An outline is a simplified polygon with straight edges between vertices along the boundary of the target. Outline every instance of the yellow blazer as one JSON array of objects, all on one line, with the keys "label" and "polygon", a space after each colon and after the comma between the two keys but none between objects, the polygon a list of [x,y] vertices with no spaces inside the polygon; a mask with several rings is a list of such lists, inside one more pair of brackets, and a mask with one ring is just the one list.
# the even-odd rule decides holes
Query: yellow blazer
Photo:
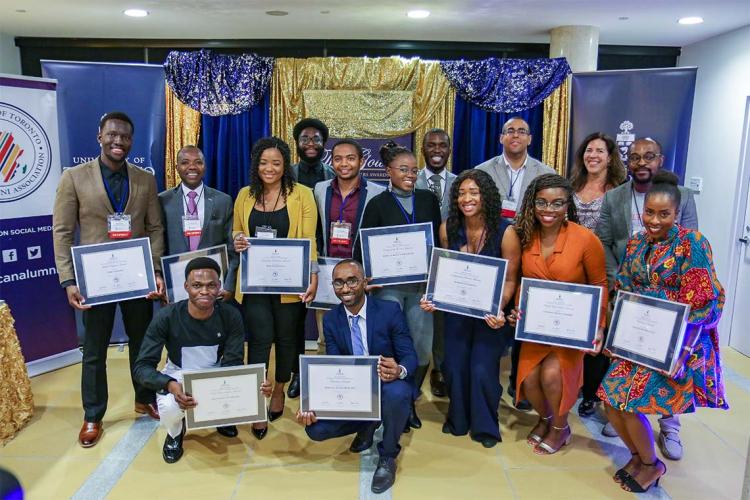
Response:
[{"label": "yellow blazer", "polygon": [[[291,193],[287,196],[286,203],[289,219],[289,238],[308,238],[311,242],[311,262],[317,262],[316,234],[318,213],[312,190],[306,186],[296,183]],[[236,237],[239,233],[243,233],[247,236],[252,236],[248,225],[250,214],[257,200],[249,193],[249,187],[246,186],[240,190],[234,203],[233,220],[233,237]],[[242,304],[242,295],[239,281],[242,273],[238,272],[237,277],[237,284],[235,290],[235,299]],[[281,295],[281,303],[288,303],[299,302],[300,298],[296,295]]]}]

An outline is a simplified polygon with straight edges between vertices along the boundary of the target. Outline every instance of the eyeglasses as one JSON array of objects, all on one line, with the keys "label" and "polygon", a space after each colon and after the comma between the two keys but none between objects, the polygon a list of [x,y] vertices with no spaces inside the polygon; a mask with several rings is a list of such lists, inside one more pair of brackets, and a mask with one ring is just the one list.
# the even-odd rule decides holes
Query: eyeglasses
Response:
[{"label": "eyeglasses", "polygon": [[352,277],[345,280],[337,279],[332,282],[333,287],[335,290],[339,290],[343,289],[344,285],[346,285],[351,289],[358,287],[361,282],[358,278]]},{"label": "eyeglasses", "polygon": [[400,172],[403,175],[411,174],[415,176],[416,176],[420,173],[418,168],[410,169],[406,167],[397,167],[396,170]]},{"label": "eyeglasses", "polygon": [[299,139],[299,144],[304,146],[310,143],[312,143],[316,145],[321,145],[323,144],[323,140],[321,136],[316,135],[312,137],[306,136],[301,136]]},{"label": "eyeglasses", "polygon": [[534,199],[534,205],[537,209],[541,210],[548,209],[548,208],[554,211],[558,211],[565,207],[569,202],[561,200],[556,200],[549,202],[543,199]]},{"label": "eyeglasses", "polygon": [[640,163],[641,160],[643,160],[648,163],[649,163],[663,156],[662,155],[648,152],[642,156],[638,154],[630,154],[627,158],[629,163]]},{"label": "eyeglasses", "polygon": [[517,129],[511,128],[509,128],[503,131],[504,136],[505,135],[511,135],[525,136],[530,134],[529,130],[522,128]]}]

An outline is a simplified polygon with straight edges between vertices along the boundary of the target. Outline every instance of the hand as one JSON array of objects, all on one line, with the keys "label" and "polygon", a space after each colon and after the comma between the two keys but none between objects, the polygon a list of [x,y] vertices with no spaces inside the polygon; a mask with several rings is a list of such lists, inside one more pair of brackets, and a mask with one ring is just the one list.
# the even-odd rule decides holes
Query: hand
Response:
[{"label": "hand", "polygon": [[604,348],[602,351],[603,355],[611,359],[613,359],[617,357],[608,349]]},{"label": "hand", "polygon": [[506,319],[504,314],[501,310],[498,315],[494,316],[489,314],[484,315],[484,319],[488,326],[493,329],[498,329],[505,325]]},{"label": "hand", "polygon": [[270,398],[272,394],[272,386],[271,382],[267,379],[265,379],[261,385],[260,390],[261,394],[266,398]]},{"label": "hand", "polygon": [[383,288],[383,285],[376,285],[370,284],[372,277],[368,277],[370,278],[366,278],[367,283],[365,287],[365,293],[370,293],[375,290],[377,290]]},{"label": "hand", "polygon": [[229,290],[221,289],[219,293],[220,297],[223,302],[227,303],[232,300],[234,296],[234,292]]},{"label": "hand", "polygon": [[593,342],[593,349],[584,351],[588,354],[594,356],[598,355],[601,351],[603,346],[603,327],[598,328],[598,329]]},{"label": "hand", "polygon": [[310,283],[305,293],[299,294],[300,299],[305,303],[309,303],[313,301],[315,297],[317,292],[318,282],[318,273],[312,273]]},{"label": "hand", "polygon": [[517,309],[513,309],[509,315],[507,316],[507,320],[509,325],[515,327],[517,323],[520,319],[522,313],[523,312]]},{"label": "hand", "polygon": [[250,247],[250,245],[245,236],[244,233],[240,233],[233,239],[234,248],[235,252],[240,253],[244,251]]},{"label": "hand", "polygon": [[69,304],[75,309],[83,311],[91,308],[93,306],[84,305],[85,299],[80,293],[79,288],[75,285],[69,285],[65,288]]},{"label": "hand", "polygon": [[426,299],[426,296],[423,296],[420,300],[420,308],[423,310],[427,312],[433,312],[437,309],[436,308],[433,302]]},{"label": "hand", "polygon": [[379,377],[383,382],[390,382],[398,379],[402,370],[394,358],[389,358],[380,356],[377,369]]},{"label": "hand", "polygon": [[197,403],[192,396],[184,393],[182,384],[172,379],[167,386],[167,391],[173,395],[180,408],[184,410],[196,407]]},{"label": "hand", "polygon": [[160,274],[156,274],[156,280],[157,290],[149,292],[146,297],[147,300],[163,299],[166,303],[168,300],[165,294],[165,285],[163,279]]},{"label": "hand", "polygon": [[296,417],[297,422],[304,426],[308,426],[317,422],[317,419],[315,413],[311,411],[307,412],[303,412],[298,410]]}]

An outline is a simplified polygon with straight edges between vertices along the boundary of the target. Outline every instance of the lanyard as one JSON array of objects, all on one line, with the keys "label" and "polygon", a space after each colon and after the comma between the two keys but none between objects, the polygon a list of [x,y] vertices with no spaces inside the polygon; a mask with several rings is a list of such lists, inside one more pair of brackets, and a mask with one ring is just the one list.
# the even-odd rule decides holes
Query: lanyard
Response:
[{"label": "lanyard", "polygon": [[128,196],[129,192],[129,181],[127,177],[123,180],[124,188],[121,187],[120,191],[121,191],[120,203],[118,205],[115,201],[115,199],[111,189],[107,181],[104,179],[104,186],[111,203],[114,209],[115,213],[122,213],[127,201]]},{"label": "lanyard", "polygon": [[389,191],[394,200],[404,216],[408,224],[412,224],[416,222],[416,208],[415,197],[415,193],[413,190],[411,195],[412,201],[412,211],[411,218],[406,212],[401,203],[393,192],[394,191]]},{"label": "lanyard", "polygon": [[188,202],[189,202],[189,198],[185,194],[183,190],[183,196],[185,203],[185,212],[189,215],[196,215],[199,211],[199,202],[201,198],[204,191],[202,188],[200,192],[198,195],[195,199],[195,210],[194,212],[190,212]]},{"label": "lanyard", "polygon": [[475,251],[472,251],[469,240],[469,234],[468,230],[464,227],[464,231],[466,235],[467,245],[467,249],[468,253],[475,254],[479,254],[481,248],[482,242],[485,237],[486,233],[486,225],[483,229],[479,239],[476,246]]},{"label": "lanyard", "polygon": [[351,192],[345,197],[343,197],[342,202],[340,206],[340,211],[338,219],[338,222],[343,222],[343,218],[344,210],[348,201],[352,195],[353,195],[357,188],[354,188],[356,189]]},{"label": "lanyard", "polygon": [[282,188],[280,188],[277,198],[271,211],[266,213],[265,201],[265,197],[263,192],[261,192],[261,204],[262,204],[265,216],[265,226],[270,227],[271,216],[272,212],[275,212],[276,208],[282,192]]},{"label": "lanyard", "polygon": [[[644,227],[642,219],[642,217],[640,209],[638,206],[637,197],[636,199],[635,192],[634,188],[631,183],[631,191],[633,202],[635,206],[638,217],[638,221],[641,227]],[[632,230],[634,228],[631,228],[631,232]],[[645,196],[644,199],[645,201]]]},{"label": "lanyard", "polygon": [[510,180],[510,185],[509,189],[508,196],[511,200],[514,199],[513,194],[513,188],[516,183],[520,177],[525,166],[520,169],[516,175],[515,180],[513,178],[513,170],[511,167],[509,176]]}]

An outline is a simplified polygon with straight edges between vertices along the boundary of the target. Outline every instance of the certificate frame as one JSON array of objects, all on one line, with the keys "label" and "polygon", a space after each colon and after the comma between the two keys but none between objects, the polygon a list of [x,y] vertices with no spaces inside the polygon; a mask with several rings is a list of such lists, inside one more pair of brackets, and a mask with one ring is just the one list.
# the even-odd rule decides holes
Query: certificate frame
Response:
[{"label": "certificate frame", "polygon": [[[604,348],[610,351],[613,355],[656,370],[667,373],[673,373],[675,365],[679,358],[684,340],[690,308],[688,304],[681,303],[619,290],[616,297],[610,328]],[[676,313],[675,321],[669,333],[670,337],[667,349],[662,358],[658,359],[633,350],[628,349],[615,345],[618,338],[618,328],[622,313],[623,303],[631,302],[658,309],[670,311]]]},{"label": "certificate frame", "polygon": [[[600,313],[603,290],[601,286],[552,281],[530,278],[522,278],[520,288],[520,299],[519,310],[523,312],[516,326],[515,338],[518,340],[582,350],[591,350],[599,327]],[[527,306],[530,291],[533,287],[569,293],[578,293],[591,295],[591,310],[586,312],[588,316],[588,326],[587,335],[584,340],[570,339],[554,335],[542,334],[528,331],[526,323],[529,313]]]},{"label": "certificate frame", "polygon": [[[300,365],[300,411],[314,411],[318,419],[362,421],[379,421],[381,417],[381,381],[377,372],[379,356],[318,355],[301,355],[299,359]],[[371,384],[370,389],[371,405],[371,411],[320,410],[310,407],[311,378],[309,374],[309,368],[315,365],[340,366],[369,366]]]},{"label": "certificate frame", "polygon": [[[216,261],[221,266],[220,280],[222,287],[228,270],[228,250],[226,244],[201,249],[161,257],[162,271],[165,283],[165,287],[169,303],[175,303],[176,290],[181,288],[184,281],[184,275],[175,277],[172,272],[172,266],[179,262],[188,262],[193,259],[199,257],[209,257]],[[187,297],[179,299],[182,300]]]},{"label": "certificate frame", "polygon": [[332,270],[336,264],[345,259],[329,257],[321,257],[318,257],[319,272],[318,275],[318,287],[315,299],[311,302],[307,304],[307,308],[311,309],[326,310],[330,310],[337,306],[341,301],[333,294],[335,302],[333,302],[326,300],[319,300],[321,293],[321,288],[333,290],[332,283],[332,274],[327,273],[326,269]]},{"label": "certificate frame", "polygon": [[196,398],[198,405],[202,404],[200,394],[194,394],[197,380],[216,378],[255,375],[257,380],[256,389],[258,396],[257,413],[231,418],[204,420],[196,420],[194,409],[186,409],[185,414],[186,429],[191,430],[223,426],[236,425],[267,421],[267,407],[265,398],[259,390],[266,377],[265,364],[258,364],[211,368],[199,370],[182,370],[184,392]]},{"label": "certificate frame", "polygon": [[[311,266],[310,259],[312,242],[308,239],[304,238],[300,239],[290,238],[246,238],[251,247],[240,253],[240,264],[239,268],[240,276],[240,290],[242,294],[295,294],[304,293],[307,289],[310,282]],[[250,285],[247,281],[248,276],[247,272],[250,265],[250,254],[253,246],[260,247],[274,247],[278,248],[301,247],[303,251],[303,259],[302,266],[303,282],[302,286],[270,286]]]},{"label": "certificate frame", "polygon": [[[433,224],[429,222],[422,223],[366,228],[359,229],[359,237],[362,253],[363,265],[366,277],[371,278],[369,284],[372,285],[391,285],[426,282],[429,274],[431,253],[434,246]],[[370,242],[369,238],[373,236],[399,234],[418,233],[423,232],[426,242],[426,273],[397,276],[383,277],[378,277],[372,276],[372,257],[370,253]]]},{"label": "certificate frame", "polygon": [[[497,316],[500,312],[508,261],[504,259],[433,247],[430,263],[426,292],[436,309],[465,316],[483,319],[486,314]],[[497,268],[497,274],[498,278],[495,282],[492,290],[487,290],[483,293],[490,293],[492,308],[486,309],[464,306],[454,302],[437,300],[434,295],[441,264],[443,258],[468,264],[477,264]]]},{"label": "certificate frame", "polygon": [[[82,296],[86,299],[84,304],[93,306],[137,298],[144,298],[149,293],[157,289],[149,237],[139,238],[76,246],[71,248],[76,283]],[[118,293],[111,293],[90,297],[91,290],[90,284],[87,280],[83,262],[86,255],[104,252],[112,252],[113,257],[118,251],[140,249],[144,258],[145,277],[148,287]]]}]

